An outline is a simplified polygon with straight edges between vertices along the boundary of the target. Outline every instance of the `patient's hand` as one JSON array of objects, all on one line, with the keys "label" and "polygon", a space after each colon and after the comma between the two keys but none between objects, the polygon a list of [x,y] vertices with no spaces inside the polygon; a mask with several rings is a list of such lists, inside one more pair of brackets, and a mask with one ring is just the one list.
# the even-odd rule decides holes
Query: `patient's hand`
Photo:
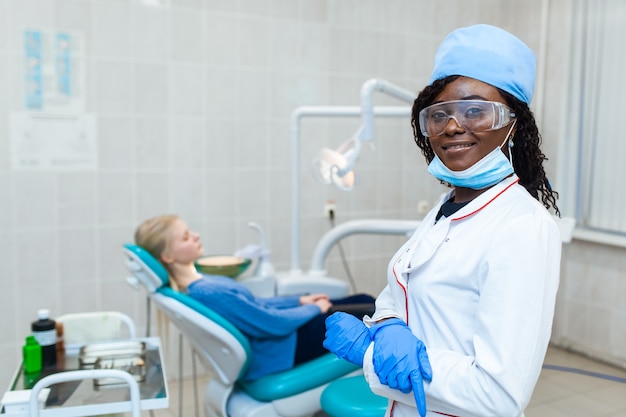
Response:
[{"label": "patient's hand", "polygon": [[326,314],[332,305],[332,303],[327,299],[329,298],[321,298],[317,300],[316,300],[314,304],[316,304],[320,309],[322,314]]},{"label": "patient's hand", "polygon": [[301,305],[318,303],[316,302],[319,300],[329,300],[329,298],[327,294],[319,293],[317,294],[312,294],[300,296],[299,301]]}]

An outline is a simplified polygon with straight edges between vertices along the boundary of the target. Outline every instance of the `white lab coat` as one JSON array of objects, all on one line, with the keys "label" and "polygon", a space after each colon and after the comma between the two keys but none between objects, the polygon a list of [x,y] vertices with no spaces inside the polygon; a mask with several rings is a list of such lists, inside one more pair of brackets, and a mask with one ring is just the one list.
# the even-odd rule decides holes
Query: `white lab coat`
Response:
[{"label": "white lab coat", "polygon": [[[424,342],[432,368],[433,380],[425,385],[428,416],[449,415],[467,417],[522,417],[540,373],[550,336],[560,269],[561,241],[558,227],[549,212],[521,186],[515,175],[489,189],[449,218],[442,218],[435,225],[436,207],[428,214],[410,239],[391,259],[388,269],[388,284],[377,299],[374,317],[364,319],[367,325],[386,317],[399,317],[406,320],[415,336]],[[418,417],[413,394],[405,394],[381,384],[373,370],[371,345],[365,356],[364,371],[373,392],[395,401],[393,417]]]}]

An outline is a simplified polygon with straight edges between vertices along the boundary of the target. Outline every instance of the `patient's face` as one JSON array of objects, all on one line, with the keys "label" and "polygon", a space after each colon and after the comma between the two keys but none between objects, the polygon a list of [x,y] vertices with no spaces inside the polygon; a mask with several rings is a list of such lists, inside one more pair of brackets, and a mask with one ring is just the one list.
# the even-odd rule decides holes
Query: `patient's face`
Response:
[{"label": "patient's face", "polygon": [[203,255],[203,249],[199,234],[196,232],[190,231],[186,223],[180,219],[177,219],[172,225],[169,230],[170,234],[165,255],[172,258],[174,262],[185,264],[191,263],[201,256]]}]

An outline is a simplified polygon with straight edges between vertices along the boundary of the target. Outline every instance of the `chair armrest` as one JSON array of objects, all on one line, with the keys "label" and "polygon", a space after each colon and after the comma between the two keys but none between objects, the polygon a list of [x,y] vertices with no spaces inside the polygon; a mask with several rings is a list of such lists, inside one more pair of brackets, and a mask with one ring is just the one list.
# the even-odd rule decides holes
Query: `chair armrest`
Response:
[{"label": "chair armrest", "polygon": [[296,366],[292,369],[281,372],[268,375],[252,381],[239,381],[238,384],[242,390],[258,401],[271,401],[284,398],[310,390],[321,386],[360,368],[344,360],[331,353],[328,353],[320,357]]}]

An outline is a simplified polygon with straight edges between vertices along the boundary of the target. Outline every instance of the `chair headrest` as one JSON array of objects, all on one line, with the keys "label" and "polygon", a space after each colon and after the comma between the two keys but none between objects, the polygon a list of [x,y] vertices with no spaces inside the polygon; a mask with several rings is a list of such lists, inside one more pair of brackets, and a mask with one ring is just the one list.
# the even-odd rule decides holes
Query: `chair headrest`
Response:
[{"label": "chair headrest", "polygon": [[163,265],[148,252],[139,246],[134,244],[123,244],[124,250],[128,258],[127,263],[127,267],[148,291],[153,292],[169,283],[169,274]]}]

